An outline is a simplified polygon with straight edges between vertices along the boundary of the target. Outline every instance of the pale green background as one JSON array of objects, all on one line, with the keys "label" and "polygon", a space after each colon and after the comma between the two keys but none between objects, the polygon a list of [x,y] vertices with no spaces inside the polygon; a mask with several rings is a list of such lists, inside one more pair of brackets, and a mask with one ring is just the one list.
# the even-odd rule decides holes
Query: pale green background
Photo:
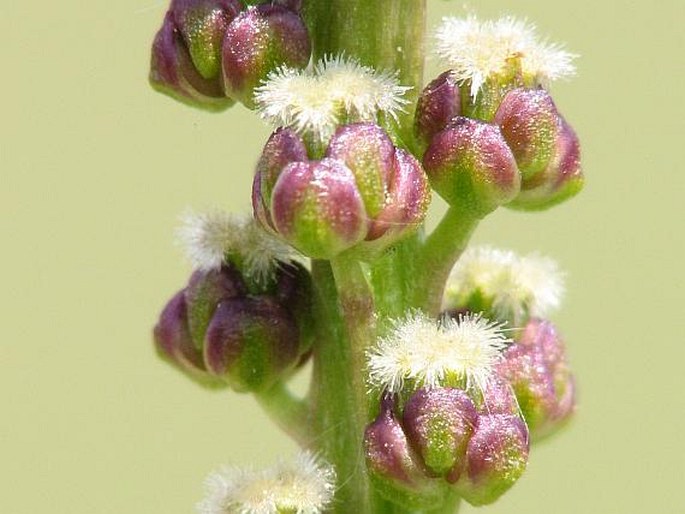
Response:
[{"label": "pale green background", "polygon": [[[2,83],[0,119],[0,299],[0,514],[191,514],[205,474],[220,463],[265,463],[295,448],[271,426],[249,397],[204,392],[154,358],[149,331],[163,303],[185,280],[190,270],[171,241],[177,216],[186,206],[247,209],[252,166],[269,131],[240,107],[218,116],[197,112],[150,91],[146,82],[149,45],[165,8],[155,0],[21,2],[0,0]],[[474,1],[480,14],[491,16],[504,12],[529,17],[545,33],[582,55],[577,79],[553,87],[555,100],[582,137],[588,189],[577,199],[545,214],[530,215],[501,211],[483,223],[476,239],[523,251],[539,250],[557,258],[570,274],[565,309],[555,317],[566,337],[581,391],[577,421],[554,441],[533,450],[528,473],[506,497],[483,513],[555,513],[674,512],[684,508],[683,381],[683,162],[683,2],[676,0],[655,2],[574,0],[568,1]],[[431,25],[445,12],[462,13],[461,3],[431,1]]]}]

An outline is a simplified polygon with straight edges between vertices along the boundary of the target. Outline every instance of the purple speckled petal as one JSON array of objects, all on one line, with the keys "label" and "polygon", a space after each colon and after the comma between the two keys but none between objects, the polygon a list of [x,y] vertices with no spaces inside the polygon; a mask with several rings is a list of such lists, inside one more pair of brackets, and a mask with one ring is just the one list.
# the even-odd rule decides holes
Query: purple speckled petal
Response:
[{"label": "purple speckled petal", "polygon": [[477,120],[458,116],[450,122],[445,129],[435,135],[423,159],[424,168],[434,189],[451,205],[459,205],[479,216],[484,216],[500,205],[510,202],[518,194],[520,187],[520,175],[513,155],[497,126]]},{"label": "purple speckled petal", "polygon": [[269,3],[249,7],[234,19],[229,26],[223,42],[222,61],[226,94],[244,103],[249,107],[253,106],[253,90],[267,77],[268,73],[282,65],[297,68],[305,67],[309,61],[311,52],[311,45],[307,28],[299,15],[286,7]]},{"label": "purple speckled petal", "polygon": [[498,366],[498,374],[510,383],[517,396],[521,410],[528,425],[533,439],[538,440],[547,436],[559,429],[573,414],[575,403],[575,391],[574,382],[567,362],[563,343],[555,328],[550,322],[534,319],[527,324],[519,340],[505,351],[503,360]]},{"label": "purple speckled petal", "polygon": [[421,456],[428,469],[438,476],[447,476],[448,481],[454,482],[458,479],[464,465],[466,448],[478,420],[478,415],[472,401],[461,389],[445,388],[426,389],[422,388],[416,391],[406,403],[403,414],[403,423],[407,436],[413,447]]},{"label": "purple speckled petal", "polygon": [[365,237],[368,227],[363,202],[356,185],[355,177],[346,165],[338,160],[325,158],[320,161],[290,163],[282,172],[272,194],[271,215],[277,231],[294,246],[306,255],[315,258],[330,258],[355,245]]},{"label": "purple speckled petal", "polygon": [[493,122],[499,126],[503,136],[513,153],[522,176],[522,188],[526,188],[537,179],[537,175],[543,172],[548,165],[554,153],[555,143],[561,120],[556,107],[550,95],[543,89],[533,89],[517,88],[507,93],[496,113]]},{"label": "purple speckled petal", "polygon": [[574,130],[562,117],[556,135],[553,156],[546,169],[522,187],[520,194],[507,207],[524,210],[542,210],[547,209],[573,197],[581,191],[584,185],[584,177],[581,166],[580,157],[580,143]]},{"label": "purple speckled petal", "polygon": [[434,135],[444,129],[451,119],[461,114],[461,103],[459,87],[451,70],[440,75],[425,87],[418,100],[415,114],[414,129],[418,138],[424,145],[428,145]]},{"label": "purple speckled petal", "polygon": [[326,157],[341,160],[353,172],[368,215],[373,218],[387,205],[388,186],[394,170],[395,147],[389,137],[383,129],[374,123],[352,123],[339,128],[331,139],[327,150]]},{"label": "purple speckled petal", "polygon": [[395,153],[394,171],[389,188],[386,207],[375,218],[372,223],[367,236],[367,241],[375,241],[383,236],[383,246],[396,241],[416,229],[424,221],[431,199],[431,189],[427,178],[420,163],[410,153],[398,148]]},{"label": "purple speckled petal", "polygon": [[528,432],[525,423],[517,416],[496,414],[481,416],[477,427],[468,444],[466,472],[457,484],[457,489],[464,499],[473,505],[482,505],[494,502],[515,483],[525,470],[527,463],[529,447]]}]

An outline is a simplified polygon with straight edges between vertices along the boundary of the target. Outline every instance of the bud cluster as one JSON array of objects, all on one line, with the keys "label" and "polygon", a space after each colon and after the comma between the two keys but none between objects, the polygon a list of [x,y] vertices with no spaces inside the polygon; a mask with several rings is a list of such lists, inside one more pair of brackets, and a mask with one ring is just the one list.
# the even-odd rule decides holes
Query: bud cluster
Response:
[{"label": "bud cluster", "polygon": [[416,229],[425,217],[430,198],[430,188],[420,163],[408,152],[395,146],[384,130],[374,123],[364,122],[340,126],[331,139],[322,159],[310,159],[304,140],[290,128],[281,128],[274,132],[265,147],[257,167],[253,188],[253,205],[255,216],[266,229],[275,233],[308,257],[328,259],[353,248],[364,254],[377,252]]},{"label": "bud cluster", "polygon": [[[450,205],[459,207],[477,217],[482,217],[501,205],[516,209],[529,210],[546,209],[567,199],[579,192],[583,184],[578,139],[572,128],[558,111],[550,95],[543,87],[544,82],[571,72],[570,55],[535,41],[529,27],[509,19],[494,23],[479,24],[473,17],[465,22],[446,21],[439,36],[441,53],[453,68],[441,74],[424,89],[417,104],[414,126],[417,143],[423,152],[423,164],[433,187]],[[558,72],[542,66],[557,59]]]},{"label": "bud cluster", "polygon": [[250,108],[254,107],[253,90],[278,66],[305,67],[310,60],[311,44],[307,29],[299,13],[298,2],[266,2],[245,8],[240,0],[172,0],[162,26],[155,38],[152,50],[150,81],[153,87],[174,97],[197,106],[216,110],[224,109],[238,100]]},{"label": "bud cluster", "polygon": [[529,445],[527,424],[519,417],[515,398],[506,384],[494,381],[479,395],[452,387],[419,388],[410,395],[403,405],[399,405],[398,396],[384,395],[379,415],[365,432],[365,444],[368,469],[380,492],[391,500],[410,504],[416,508],[429,508],[438,505],[449,488],[475,506],[492,503],[511,487],[526,469]]},{"label": "bud cluster", "polygon": [[276,271],[272,284],[253,293],[255,284],[248,283],[232,264],[228,263],[217,270],[197,270],[191,277],[186,287],[173,296],[162,312],[154,333],[156,347],[160,355],[203,384],[214,386],[229,385],[237,391],[261,391],[267,389],[280,377],[292,370],[306,354],[311,342],[309,305],[311,293],[310,279],[307,270],[297,264],[282,264]]}]

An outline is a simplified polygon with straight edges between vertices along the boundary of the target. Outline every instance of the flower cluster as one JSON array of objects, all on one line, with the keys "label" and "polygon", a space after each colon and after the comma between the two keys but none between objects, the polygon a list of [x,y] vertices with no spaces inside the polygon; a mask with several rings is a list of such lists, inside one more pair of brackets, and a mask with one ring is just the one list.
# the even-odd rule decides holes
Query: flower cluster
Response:
[{"label": "flower cluster", "polygon": [[266,2],[245,8],[240,0],[173,0],[153,44],[150,77],[153,87],[184,102],[214,110],[221,110],[239,101],[251,108],[254,104],[254,90],[272,70],[280,66],[303,67],[310,61],[311,43],[307,29],[298,11],[297,2]]},{"label": "flower cluster", "polygon": [[[318,451],[330,464],[308,452],[261,472],[224,468],[208,476],[206,498],[197,505],[200,514],[314,514],[356,511],[447,511],[458,497],[476,506],[492,503],[513,486],[526,469],[530,445],[564,427],[575,409],[575,385],[560,334],[547,318],[561,303],[565,279],[552,259],[489,248],[465,248],[477,222],[501,206],[523,210],[546,209],[575,195],[583,186],[578,138],[546,90],[551,81],[573,74],[573,54],[538,38],[532,25],[507,17],[496,21],[446,18],[437,33],[437,52],[447,68],[413,99],[407,92],[422,85],[403,69],[416,63],[399,31],[384,33],[356,56],[337,40],[341,35],[323,3],[294,0],[173,0],[152,47],[150,79],[155,88],[185,102],[217,111],[239,101],[274,127],[256,165],[252,187],[252,218],[216,212],[185,215],[177,236],[194,270],[187,285],[167,303],[153,332],[156,349],[163,358],[203,385],[254,393],[271,416],[306,448]],[[314,362],[310,392],[303,399],[289,393],[286,381],[311,357]],[[434,190],[450,205],[441,224],[428,236],[421,230]],[[374,12],[371,1],[348,15],[361,28],[360,12]],[[400,63],[401,70],[382,68],[388,62]]]}]

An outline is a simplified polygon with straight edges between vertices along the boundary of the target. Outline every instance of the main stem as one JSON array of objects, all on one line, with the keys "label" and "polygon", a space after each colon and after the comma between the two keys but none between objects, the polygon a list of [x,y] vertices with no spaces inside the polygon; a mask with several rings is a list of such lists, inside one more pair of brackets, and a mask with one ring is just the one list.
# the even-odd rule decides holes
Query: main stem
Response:
[{"label": "main stem", "polygon": [[[375,309],[372,291],[359,262],[351,256],[342,255],[330,262],[314,260],[312,270],[316,291],[316,306],[320,332],[318,343],[314,350],[314,373],[311,393],[317,423],[315,445],[335,467],[338,474],[338,490],[331,510],[336,513],[375,514],[402,513],[404,509],[390,504],[375,495],[366,470],[363,446],[364,431],[372,416],[364,370],[366,349],[375,341]],[[388,127],[399,142],[411,147],[414,103],[422,84],[425,19],[425,0],[304,0],[303,12],[313,40],[314,58],[318,60],[327,55],[345,55],[377,70],[397,72],[401,84],[413,87],[409,95],[410,104],[398,123]]]}]

